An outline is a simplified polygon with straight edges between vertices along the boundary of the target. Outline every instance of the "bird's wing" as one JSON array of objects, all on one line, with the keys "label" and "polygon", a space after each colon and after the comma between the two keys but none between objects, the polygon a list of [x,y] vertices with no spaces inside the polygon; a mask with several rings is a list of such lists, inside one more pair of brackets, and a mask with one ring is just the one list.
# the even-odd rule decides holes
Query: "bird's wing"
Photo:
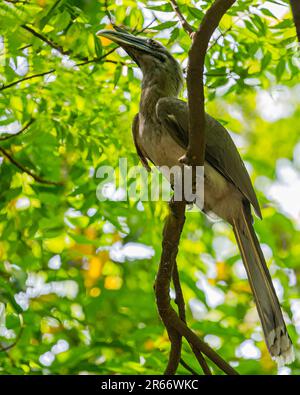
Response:
[{"label": "bird's wing", "polygon": [[132,133],[133,139],[137,153],[143,165],[149,173],[151,170],[148,163],[147,157],[143,150],[139,145],[137,139],[138,134],[139,130],[139,114],[136,114],[133,121],[132,126]]},{"label": "bird's wing", "polygon": [[[212,117],[206,114],[206,144],[205,159],[221,174],[228,180],[236,186],[253,206],[257,215],[261,218],[261,212],[258,201],[249,176],[245,166],[233,141],[227,130],[216,120]],[[159,100],[156,107],[156,113],[159,120],[174,140],[182,147],[186,149],[188,145],[188,108],[187,103],[175,98],[167,97]]]}]

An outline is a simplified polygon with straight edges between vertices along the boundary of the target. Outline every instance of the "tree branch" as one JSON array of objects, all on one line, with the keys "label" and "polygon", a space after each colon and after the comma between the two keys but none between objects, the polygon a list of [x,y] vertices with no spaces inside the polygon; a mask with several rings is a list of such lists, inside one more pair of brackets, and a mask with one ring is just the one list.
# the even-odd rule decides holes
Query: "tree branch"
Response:
[{"label": "tree branch", "polygon": [[193,375],[198,375],[198,373],[191,368],[181,357],[180,362],[180,364]]},{"label": "tree branch", "polygon": [[152,18],[152,21],[147,24],[147,25],[140,30],[136,32],[137,31],[132,32],[136,35],[138,35],[146,31],[157,19],[155,16],[153,20]]},{"label": "tree branch", "polygon": [[[195,333],[188,328],[186,324],[177,314],[171,306],[169,292],[171,279],[178,251],[178,247],[181,234],[185,220],[185,213],[186,201],[170,201],[170,211],[165,224],[163,234],[163,246],[161,258],[155,284],[156,302],[160,316],[168,332],[171,343],[171,350],[167,367],[165,374],[175,374],[180,358],[178,359],[178,352],[179,348],[178,343],[179,336],[186,338],[205,373],[206,374],[211,374],[209,369],[202,355],[204,354],[222,370],[226,373],[232,375],[238,373],[212,349],[206,343],[199,339]],[[175,330],[177,333],[175,337]]]},{"label": "tree branch", "polygon": [[87,59],[80,63],[75,64],[75,66],[82,66],[87,64],[99,62],[104,59],[109,55],[115,51],[118,47],[116,47],[112,49],[105,54],[100,57],[91,59]]},{"label": "tree branch", "polygon": [[25,173],[29,175],[37,182],[48,185],[57,186],[63,185],[63,183],[61,182],[56,182],[47,180],[37,175],[30,170],[25,167],[16,161],[6,150],[1,147],[0,148],[0,152],[14,165],[20,170]]},{"label": "tree branch", "polygon": [[105,8],[105,13],[107,16],[109,20],[111,25],[115,25],[114,24],[113,18],[109,10],[108,9],[108,0],[105,0],[104,6]]},{"label": "tree branch", "polygon": [[[175,374],[180,361],[182,337],[187,340],[205,375],[211,375],[210,369],[203,355],[204,354],[224,372],[231,375],[238,374],[234,369],[203,341],[198,338],[194,332],[189,329],[186,323],[184,301],[177,269],[176,260],[181,233],[185,222],[185,201],[170,201],[170,211],[164,227],[161,258],[155,284],[156,302],[160,316],[167,330],[171,344],[171,349],[165,374]],[[189,53],[189,60],[187,76],[189,115],[189,145],[185,156],[180,159],[181,162],[193,167],[204,165],[205,145],[205,111],[203,78],[205,57],[210,39],[213,33],[218,26],[222,17],[236,0],[215,0],[203,19],[197,32],[192,33],[175,0],[170,1],[184,28],[193,40]],[[179,316],[171,306],[169,292],[172,275],[176,294],[176,301],[179,311]]]},{"label": "tree branch", "polygon": [[[57,44],[45,36],[35,30],[29,26],[25,24],[21,25],[21,27],[29,32],[42,41],[46,43],[53,48],[58,51],[63,55],[71,55],[82,61],[74,66],[81,66],[93,63],[101,62],[104,59],[109,55],[115,51],[118,47],[112,49],[102,56],[91,59],[86,58],[88,57],[83,57],[79,55],[74,55],[71,50],[66,50],[61,46]],[[46,72],[37,74],[23,78],[19,80],[13,82],[7,85],[0,86],[0,91],[7,89],[23,81],[43,76],[49,74],[53,73],[57,70],[52,69]],[[150,26],[152,25],[155,20],[154,18],[146,27],[134,34],[138,35],[143,32]],[[23,49],[32,45],[30,44],[24,47]],[[113,63],[115,61],[109,60],[109,62]]]},{"label": "tree branch", "polygon": [[194,30],[193,28],[187,21],[181,12],[178,5],[176,0],[170,0],[172,7],[177,16],[180,21],[183,28],[189,36],[192,36],[193,32],[194,34]]},{"label": "tree branch", "polygon": [[35,30],[29,26],[25,24],[22,24],[21,27],[29,32],[33,35],[38,38],[42,41],[46,43],[51,47],[59,52],[64,55],[70,55],[71,53],[72,52],[68,50],[64,50],[63,47],[57,44],[45,36]]},{"label": "tree branch", "polygon": [[188,342],[194,347],[204,354],[213,362],[224,372],[229,375],[237,375],[238,373],[224,360],[211,348],[203,341],[197,337],[197,335],[187,327],[187,325],[181,321],[174,310],[170,308],[167,315],[168,320],[168,324],[174,326],[183,337],[185,337]]},{"label": "tree branch", "polygon": [[166,220],[163,232],[162,253],[159,267],[155,284],[156,302],[160,316],[167,330],[171,344],[171,350],[169,355],[169,359],[165,374],[175,374],[180,361],[181,349],[181,340],[182,336],[178,334],[176,328],[170,325],[169,325],[167,313],[170,308],[170,300],[169,291],[172,274],[176,259],[181,234],[185,220],[185,209],[186,203],[183,201],[175,202],[171,201],[169,204],[170,208],[170,212]]},{"label": "tree branch", "polygon": [[[0,91],[2,91],[18,84],[24,81],[47,75],[56,72],[56,69],[52,69],[46,72],[40,73],[25,77],[21,79],[14,81],[13,82],[6,85],[2,85],[0,88]],[[114,48],[102,56],[97,58],[91,59],[74,65],[76,66],[80,66],[92,63],[101,62],[99,61],[103,60],[109,55],[114,52],[117,48]],[[107,62],[114,63],[116,62],[112,60],[106,60]],[[117,62],[115,63],[120,63],[121,62]],[[124,63],[124,65],[128,65],[126,64]]]},{"label": "tree branch", "polygon": [[36,31],[32,28],[25,24],[24,23],[21,27],[33,34],[33,35],[49,45],[51,47],[56,50],[63,55],[73,56],[74,58],[82,61],[83,62],[75,65],[79,66],[100,61],[107,56],[116,50],[116,48],[115,48],[108,52],[104,55],[96,58],[90,59],[87,57],[82,56],[77,54],[74,54],[72,50],[65,50],[61,45],[57,44],[51,40],[47,37]]},{"label": "tree branch", "polygon": [[291,7],[292,11],[297,34],[298,40],[300,43],[300,4],[299,0],[290,0]]},{"label": "tree branch", "polygon": [[0,91],[2,91],[20,83],[27,80],[33,79],[35,78],[44,76],[55,72],[55,69],[52,69],[46,72],[40,73],[25,77],[21,79],[0,87]]},{"label": "tree branch", "polygon": [[0,344],[0,352],[5,352],[9,350],[15,346],[17,346],[16,345],[20,339],[23,333],[24,328],[24,324],[22,315],[20,314],[19,313],[20,328],[19,332],[14,342],[11,344],[7,346],[3,347]]},{"label": "tree branch", "polygon": [[17,136],[21,134],[26,131],[29,127],[29,126],[36,120],[32,118],[19,132],[12,134],[10,134],[6,136],[0,137],[0,141],[5,141]]},{"label": "tree branch", "polygon": [[181,158],[181,162],[190,165],[194,165],[203,166],[205,153],[205,112],[204,89],[203,77],[205,57],[208,47],[209,41],[213,33],[218,26],[221,19],[228,9],[229,9],[236,0],[215,0],[205,15],[198,30],[193,34],[193,42],[189,52],[189,60],[187,74],[188,103],[189,107],[189,145],[185,156]]},{"label": "tree branch", "polygon": [[5,0],[5,2],[13,4],[30,4],[29,0],[25,1],[27,0],[24,1],[18,0]]},{"label": "tree branch", "polygon": [[[172,277],[176,295],[175,302],[177,304],[179,313],[179,317],[186,325],[185,304],[185,303],[183,295],[179,276],[178,269],[176,261],[175,262],[173,270]],[[211,375],[211,372],[202,353],[191,345],[193,351],[203,371],[206,375]]]}]

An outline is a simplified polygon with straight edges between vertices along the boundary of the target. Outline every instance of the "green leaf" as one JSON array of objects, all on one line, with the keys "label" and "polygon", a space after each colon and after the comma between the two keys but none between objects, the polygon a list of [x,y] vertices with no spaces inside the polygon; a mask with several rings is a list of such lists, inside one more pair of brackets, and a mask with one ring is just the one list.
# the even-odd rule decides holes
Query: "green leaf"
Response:
[{"label": "green leaf", "polygon": [[191,16],[192,16],[200,20],[202,19],[204,14],[203,13],[200,9],[194,7],[188,6],[187,8]]},{"label": "green leaf", "polygon": [[179,22],[175,21],[166,21],[168,22],[164,22],[158,25],[152,27],[152,29],[160,31],[163,30],[170,28],[174,26]]},{"label": "green leaf", "polygon": [[285,70],[286,64],[285,59],[281,58],[278,63],[275,70],[275,73],[277,81],[281,81],[280,80]]},{"label": "green leaf", "polygon": [[174,42],[178,38],[180,30],[178,28],[174,28],[172,31],[170,38],[168,42],[168,44],[170,44]]},{"label": "green leaf", "polygon": [[114,86],[116,86],[117,85],[122,73],[122,65],[120,64],[118,64],[115,70],[114,79]]},{"label": "green leaf", "polygon": [[261,61],[261,70],[264,71],[270,63],[272,58],[272,56],[270,52],[268,50],[264,55],[262,60]]},{"label": "green leaf", "polygon": [[275,19],[278,19],[269,9],[265,8],[260,8],[260,11],[265,15],[271,17]]},{"label": "green leaf", "polygon": [[95,36],[94,38],[95,50],[97,57],[99,57],[99,59],[102,55],[102,47],[101,42],[98,37]]},{"label": "green leaf", "polygon": [[158,6],[150,5],[152,6],[148,5],[147,8],[147,9],[156,11],[165,12],[172,12],[173,10],[173,9],[170,3],[164,3],[166,4],[156,5]]},{"label": "green leaf", "polygon": [[286,19],[273,26],[269,27],[272,29],[284,29],[289,28],[293,26],[293,23],[291,19]]}]

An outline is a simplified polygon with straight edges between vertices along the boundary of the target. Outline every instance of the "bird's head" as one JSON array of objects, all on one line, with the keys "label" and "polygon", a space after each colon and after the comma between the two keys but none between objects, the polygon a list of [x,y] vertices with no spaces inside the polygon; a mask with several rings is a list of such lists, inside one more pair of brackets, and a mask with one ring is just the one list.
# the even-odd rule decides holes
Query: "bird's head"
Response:
[{"label": "bird's head", "polygon": [[182,84],[182,72],[178,63],[162,44],[155,40],[138,37],[123,31],[107,30],[100,30],[97,35],[107,38],[121,46],[141,69],[144,76],[159,76],[167,81],[172,80],[179,90]]}]

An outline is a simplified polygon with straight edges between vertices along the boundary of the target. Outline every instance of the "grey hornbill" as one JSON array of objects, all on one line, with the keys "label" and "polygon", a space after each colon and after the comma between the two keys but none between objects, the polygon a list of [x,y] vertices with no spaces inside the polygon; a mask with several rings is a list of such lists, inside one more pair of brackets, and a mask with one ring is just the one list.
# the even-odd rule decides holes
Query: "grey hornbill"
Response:
[{"label": "grey hornbill", "polygon": [[[204,188],[204,212],[212,212],[232,225],[234,232],[247,273],[261,322],[267,346],[272,357],[282,364],[291,362],[293,358],[293,347],[285,325],[280,305],[258,240],[252,224],[251,204],[257,214],[261,218],[260,207],[248,173],[235,145],[228,132],[217,120],[206,114],[206,145],[204,171],[205,175]],[[151,39],[143,39],[121,31],[101,30],[96,35],[108,38],[122,47],[141,69],[143,74],[142,89],[139,110],[133,121],[133,137],[137,152],[143,164],[149,169],[148,159],[157,166],[175,166],[184,154],[188,145],[188,104],[177,98],[183,84],[183,76],[180,66],[168,51],[158,42]]]}]

